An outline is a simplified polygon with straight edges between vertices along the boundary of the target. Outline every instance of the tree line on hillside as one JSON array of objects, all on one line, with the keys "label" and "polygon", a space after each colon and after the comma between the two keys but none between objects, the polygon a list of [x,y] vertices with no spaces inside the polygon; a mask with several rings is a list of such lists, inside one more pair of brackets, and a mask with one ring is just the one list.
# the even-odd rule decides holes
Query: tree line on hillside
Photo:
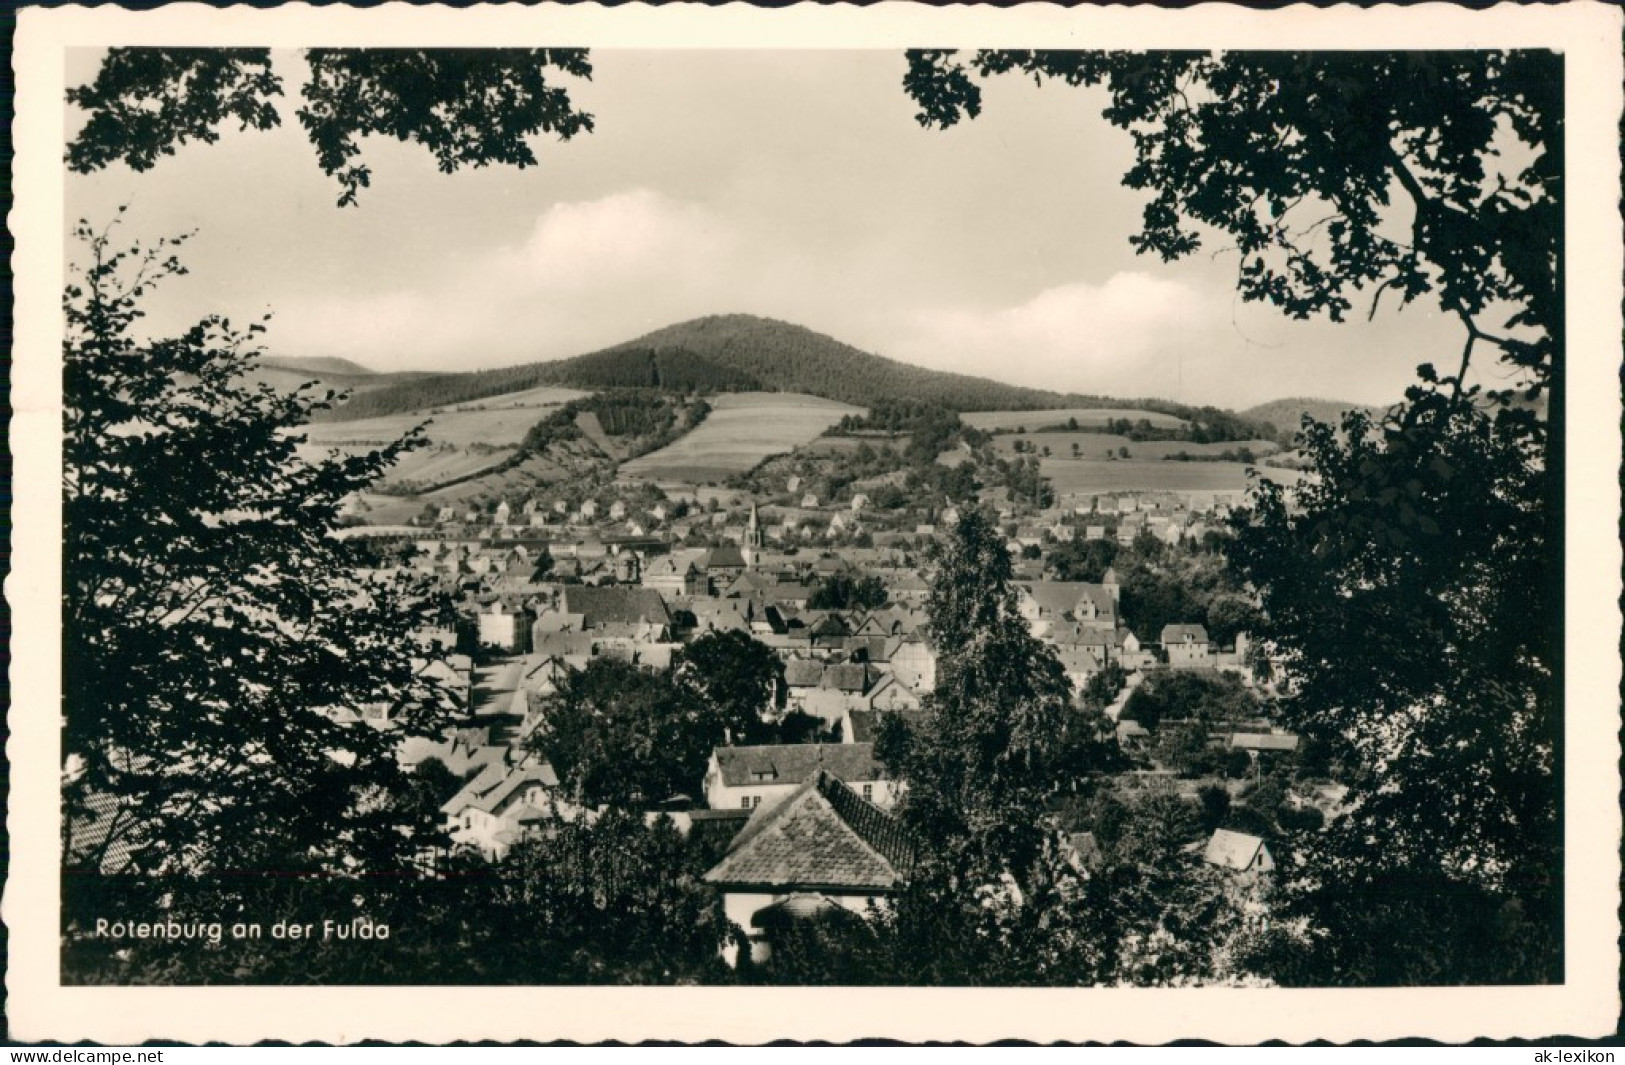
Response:
[{"label": "tree line on hillside", "polygon": [[[1132,441],[1175,441],[1205,444],[1253,440],[1278,440],[1281,434],[1273,424],[1256,421],[1234,413],[1208,406],[1187,409],[1182,416],[1184,423],[1176,426],[1155,426],[1146,419],[1131,420],[1126,418],[1110,418],[1101,429],[1104,433],[1123,436]],[[1285,443],[1289,444],[1296,427],[1287,430]]]},{"label": "tree line on hillside", "polygon": [[866,413],[845,416],[825,434],[832,436],[849,436],[878,431],[908,437],[902,456],[907,463],[917,465],[935,461],[942,452],[961,442],[973,447],[984,446],[988,441],[988,434],[964,424],[957,412],[930,401],[882,398],[871,403]]},{"label": "tree line on hillside", "polygon": [[709,404],[697,398],[680,405],[671,395],[652,390],[628,388],[604,391],[562,404],[531,427],[522,439],[516,460],[543,452],[554,443],[579,439],[584,435],[576,420],[583,414],[593,414],[606,435],[634,440],[634,450],[641,454],[665,446],[682,434],[698,426],[710,412]]},{"label": "tree line on hillside", "polygon": [[583,388],[644,388],[701,393],[761,390],[762,384],[756,377],[717,364],[693,352],[680,348],[650,348],[632,347],[599,352],[556,363],[543,364],[539,369],[552,371],[542,379]]}]

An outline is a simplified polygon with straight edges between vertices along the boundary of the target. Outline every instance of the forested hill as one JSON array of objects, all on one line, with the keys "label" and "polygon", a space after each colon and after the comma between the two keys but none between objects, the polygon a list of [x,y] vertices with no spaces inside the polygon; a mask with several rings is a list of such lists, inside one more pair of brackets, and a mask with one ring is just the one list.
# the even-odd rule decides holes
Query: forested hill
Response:
[{"label": "forested hill", "polygon": [[[768,318],[737,314],[706,317],[668,326],[599,354],[629,356],[651,351],[685,351],[727,372],[742,374],[773,390],[805,393],[865,407],[878,398],[922,401],[955,410],[1033,409],[1112,402],[1005,384],[984,378],[932,370],[868,353],[804,327]],[[558,365],[563,369],[596,356],[587,356]]]},{"label": "forested hill", "polygon": [[1337,426],[1341,425],[1343,413],[1350,410],[1361,410],[1374,413],[1381,409],[1350,402],[1317,398],[1297,397],[1276,400],[1253,407],[1240,413],[1241,417],[1254,422],[1271,424],[1283,442],[1288,442],[1301,426],[1302,419],[1305,413],[1315,420]]},{"label": "forested hill", "polygon": [[865,407],[879,398],[924,400],[955,410],[1037,409],[1066,406],[1128,406],[1125,401],[1023,388],[972,376],[935,371],[870,354],[800,326],[746,314],[702,318],[666,327],[625,343],[570,359],[459,374],[437,375],[359,395],[330,416],[347,419],[377,416],[472,400],[548,385],[594,388],[654,387],[673,390],[802,392]]}]

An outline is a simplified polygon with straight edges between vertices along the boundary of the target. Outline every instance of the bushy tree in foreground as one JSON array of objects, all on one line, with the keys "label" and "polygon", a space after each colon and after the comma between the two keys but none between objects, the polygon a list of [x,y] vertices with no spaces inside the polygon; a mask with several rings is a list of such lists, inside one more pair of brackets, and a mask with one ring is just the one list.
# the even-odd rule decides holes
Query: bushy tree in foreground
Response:
[{"label": "bushy tree in foreground", "polygon": [[[1263,641],[1287,658],[1298,690],[1288,710],[1296,726],[1354,766],[1352,808],[1300,855],[1285,854],[1291,901],[1314,924],[1314,953],[1275,955],[1276,973],[1293,982],[1376,983],[1494,982],[1560,979],[1562,734],[1560,652],[1564,611],[1555,553],[1563,540],[1563,82],[1560,56],[1541,51],[1394,53],[981,51],[966,60],[951,52],[913,51],[905,83],[924,125],[945,127],[981,112],[980,79],[1012,73],[1109,92],[1105,118],[1132,134],[1137,156],[1123,183],[1150,193],[1135,247],[1169,261],[1192,254],[1215,232],[1239,254],[1238,293],[1298,317],[1346,318],[1358,298],[1431,299],[1463,325],[1464,343],[1445,374],[1423,364],[1418,383],[1377,427],[1358,416],[1345,425],[1346,443],[1325,427],[1306,427],[1312,478],[1295,495],[1265,483],[1233,553],[1239,571],[1263,593]],[[1482,345],[1494,350],[1518,390],[1482,394],[1468,384],[1473,357]]]},{"label": "bushy tree in foreground", "polygon": [[894,717],[883,718],[876,753],[906,785],[896,811],[918,840],[920,861],[889,922],[896,953],[898,979],[908,982],[971,984],[1088,983],[1097,979],[1110,954],[1083,902],[1085,882],[1063,859],[1058,834],[1045,815],[1048,802],[1066,783],[1090,771],[1086,755],[1097,748],[1081,740],[1069,681],[1053,651],[1033,636],[1017,609],[1009,554],[997,529],[977,510],[961,518],[936,560],[928,606],[939,663],[937,687],[926,701],[926,718],[916,730]]},{"label": "bushy tree in foreground", "polygon": [[309,869],[348,872],[395,865],[418,848],[390,799],[401,780],[390,750],[399,736],[369,726],[362,718],[387,719],[411,732],[437,724],[436,694],[416,675],[409,636],[437,607],[403,578],[366,576],[355,549],[333,536],[344,498],[368,484],[416,438],[371,453],[310,462],[300,456],[297,428],[328,398],[304,390],[285,395],[247,381],[258,325],[242,331],[214,316],[176,337],[149,338],[140,329],[144,301],[154,286],[183,270],[173,244],[117,250],[108,235],[81,223],[74,232],[90,259],[68,285],[64,302],[63,647],[64,854],[78,868],[155,873]]},{"label": "bushy tree in foreground", "polygon": [[777,701],[784,674],[784,663],[770,648],[744,631],[709,632],[682,648],[673,660],[673,681],[694,696],[722,726],[724,741],[739,744],[772,742],[780,718]]},{"label": "bushy tree in foreground", "polygon": [[[1361,414],[1347,417],[1341,435],[1322,425],[1308,430],[1308,450],[1322,476],[1291,493],[1266,484],[1233,549],[1236,565],[1262,588],[1275,651],[1296,683],[1281,708],[1288,722],[1353,770],[1347,812],[1305,839],[1291,880],[1325,932],[1317,955],[1328,973],[1343,982],[1398,983],[1431,981],[1525,982],[1557,979],[1561,870],[1556,754],[1561,708],[1552,684],[1553,633],[1538,622],[1559,579],[1559,563],[1545,544],[1544,475],[1538,450],[1510,413],[1489,417],[1465,398],[1417,388],[1399,422],[1377,431]],[[1415,926],[1412,934],[1375,951],[1373,929],[1387,922]],[[1476,936],[1456,920],[1468,909],[1484,919]]]}]

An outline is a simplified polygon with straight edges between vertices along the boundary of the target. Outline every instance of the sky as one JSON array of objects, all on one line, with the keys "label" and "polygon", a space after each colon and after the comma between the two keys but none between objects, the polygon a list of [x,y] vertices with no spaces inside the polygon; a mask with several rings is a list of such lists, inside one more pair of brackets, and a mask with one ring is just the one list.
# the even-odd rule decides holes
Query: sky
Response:
[{"label": "sky", "polygon": [[[369,137],[360,156],[374,174],[357,207],[337,208],[338,183],[322,174],[293,112],[305,70],[297,52],[273,54],[287,93],[281,128],[268,133],[227,130],[216,145],[189,144],[141,175],[118,164],[92,175],[65,174],[68,219],[110,220],[124,204],[123,233],[140,239],[195,230],[184,256],[191,272],[156,294],[148,321],[155,331],[180,328],[210,312],[245,320],[273,314],[265,345],[273,354],[346,357],[375,370],[466,370],[573,356],[699,315],[741,312],[781,318],[899,361],[1055,390],[1242,407],[1301,395],[1375,404],[1397,401],[1422,361],[1452,366],[1465,335],[1430,303],[1382,307],[1369,323],[1363,306],[1344,324],[1290,321],[1269,305],[1243,303],[1235,294],[1237,259],[1216,242],[1177,264],[1137,255],[1129,244],[1147,195],[1121,186],[1133,155],[1130,137],[1102,119],[1103,93],[1007,78],[987,83],[982,116],[943,132],[921,128],[901,85],[905,56],[893,51],[639,51],[593,50],[591,81],[561,78],[576,106],[593,114],[596,129],[564,143],[542,135],[533,141],[540,165],[439,173],[425,148]],[[91,79],[99,54],[88,49],[69,58],[69,83]],[[69,107],[67,133],[83,119]]]}]

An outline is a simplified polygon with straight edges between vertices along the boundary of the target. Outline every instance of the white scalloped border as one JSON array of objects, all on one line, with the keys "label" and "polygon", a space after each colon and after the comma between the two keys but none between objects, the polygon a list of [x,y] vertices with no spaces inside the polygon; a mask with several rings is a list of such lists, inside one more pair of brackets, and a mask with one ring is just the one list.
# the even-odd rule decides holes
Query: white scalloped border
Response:
[{"label": "white scalloped border", "polygon": [[[188,4],[141,12],[114,6],[23,10],[18,17],[12,268],[15,281],[13,567],[5,586],[13,613],[10,811],[11,873],[0,909],[11,933],[7,1009],[14,1039],[135,1043],[151,1037],[197,1042],[408,1040],[775,1040],[1064,1040],[1153,1043],[1191,1037],[1233,1043],[1426,1037],[1442,1040],[1608,1034],[1618,1015],[1620,572],[1618,467],[1622,249],[1617,142],[1621,71],[1619,11],[1597,4],[1464,10],[1440,3],[1407,8],[1188,9],[853,5],[761,9],[735,5],[444,8],[436,6],[217,8]],[[383,43],[446,46],[582,45],[599,48],[1205,47],[1240,48],[1553,47],[1568,56],[1570,431],[1569,613],[1568,982],[1558,987],[1348,991],[627,988],[61,988],[57,978],[60,546],[60,296],[66,227],[61,176],[63,47],[113,44],[355,46]]]}]

